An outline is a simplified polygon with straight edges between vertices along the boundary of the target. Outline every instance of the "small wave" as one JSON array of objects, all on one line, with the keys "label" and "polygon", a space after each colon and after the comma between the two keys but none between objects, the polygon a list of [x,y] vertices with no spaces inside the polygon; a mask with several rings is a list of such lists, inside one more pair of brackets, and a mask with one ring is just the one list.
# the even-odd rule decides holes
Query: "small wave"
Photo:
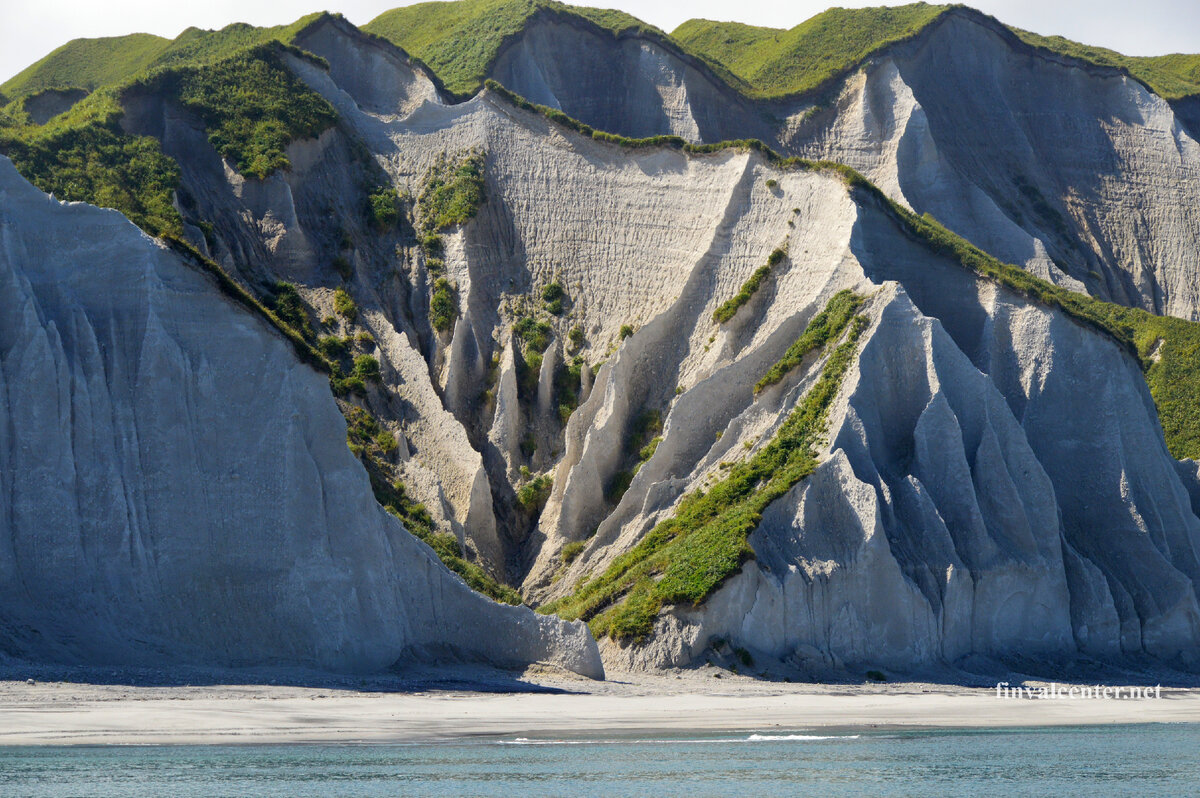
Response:
[{"label": "small wave", "polygon": [[813,735],[797,734],[775,735],[752,734],[745,739],[750,742],[775,741],[810,741],[833,740],[848,740],[859,739],[860,735]]}]

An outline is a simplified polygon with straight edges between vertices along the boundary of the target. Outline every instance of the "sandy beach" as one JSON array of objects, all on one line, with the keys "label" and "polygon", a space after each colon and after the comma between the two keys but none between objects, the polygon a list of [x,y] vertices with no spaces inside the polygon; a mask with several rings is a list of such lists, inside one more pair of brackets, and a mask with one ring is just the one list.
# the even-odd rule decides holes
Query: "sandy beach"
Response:
[{"label": "sandy beach", "polygon": [[454,688],[457,679],[432,687],[371,682],[360,686],[309,687],[277,685],[133,686],[122,684],[86,684],[73,681],[0,681],[0,745],[360,742],[424,742],[482,736],[547,738],[675,732],[762,731],[766,732],[941,727],[1016,727],[1069,725],[1200,722],[1200,690],[1163,687],[1160,699],[1060,699],[999,698],[995,689],[914,683],[851,685],[788,684],[700,671],[674,675],[614,674],[604,683],[544,673],[528,674],[506,682],[480,681],[485,692]]}]

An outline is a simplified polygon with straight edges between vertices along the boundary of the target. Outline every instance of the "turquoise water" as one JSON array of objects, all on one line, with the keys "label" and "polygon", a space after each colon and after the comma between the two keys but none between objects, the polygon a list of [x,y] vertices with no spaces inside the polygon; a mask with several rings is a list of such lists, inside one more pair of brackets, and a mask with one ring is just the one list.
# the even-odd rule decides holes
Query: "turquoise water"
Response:
[{"label": "turquoise water", "polygon": [[553,740],[487,739],[428,744],[361,745],[136,746],[0,748],[0,794],[6,798],[158,796],[221,798],[225,796],[543,796],[789,796],[810,794],[824,796],[1085,796],[1200,795],[1200,724],[1051,729],[845,733],[829,735],[786,733]]}]

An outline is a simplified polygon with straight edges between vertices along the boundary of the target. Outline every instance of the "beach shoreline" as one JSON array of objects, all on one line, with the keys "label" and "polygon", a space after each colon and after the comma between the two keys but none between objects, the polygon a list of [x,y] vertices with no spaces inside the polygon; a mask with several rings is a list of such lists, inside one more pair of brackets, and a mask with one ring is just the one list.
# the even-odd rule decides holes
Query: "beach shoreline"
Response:
[{"label": "beach shoreline", "polygon": [[[720,733],[802,733],[847,734],[862,731],[1040,727],[1154,723],[1200,723],[1200,688],[1161,687],[1158,698],[1004,698],[993,688],[914,682],[878,684],[794,684],[703,672],[667,674],[612,674],[606,682],[596,682],[548,672],[498,677],[495,672],[441,671],[425,680],[301,686],[286,684],[205,684],[189,685],[107,684],[9,679],[0,681],[0,746],[85,745],[368,743],[424,743],[478,739],[562,739]],[[1050,683],[1027,681],[1034,688]]]}]

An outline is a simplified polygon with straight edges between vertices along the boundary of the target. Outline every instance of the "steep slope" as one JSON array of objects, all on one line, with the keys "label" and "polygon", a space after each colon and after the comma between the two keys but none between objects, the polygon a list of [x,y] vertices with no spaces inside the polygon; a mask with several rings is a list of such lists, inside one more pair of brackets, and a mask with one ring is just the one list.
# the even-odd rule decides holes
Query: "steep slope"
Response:
[{"label": "steep slope", "polygon": [[738,83],[727,71],[682,52],[666,35],[620,12],[571,6],[545,0],[472,1],[423,3],[388,11],[363,28],[385,38],[429,64],[451,91],[464,98],[478,91],[486,79],[494,79],[532,101],[555,108],[600,129],[637,137],[671,133],[697,142],[750,137],[773,138],[773,126],[751,102],[729,85]]},{"label": "steep slope", "polygon": [[[1154,403],[1170,410],[1172,444],[1195,445],[1193,379],[1171,372],[1200,358],[1195,324],[1158,319],[1070,294],[989,259],[831,163],[777,159],[755,143],[711,148],[593,133],[560,113],[523,104],[497,88],[449,105],[428,73],[399,49],[331,17],[304,28],[296,43],[320,58],[274,45],[254,71],[213,63],[223,97],[246,97],[264,69],[325,121],[275,140],[273,169],[241,157],[255,137],[222,138],[222,119],[251,119],[250,107],[217,110],[168,82],[143,81],[120,98],[120,135],[152,142],[179,167],[175,192],[180,236],[268,306],[299,348],[330,371],[353,449],[379,502],[437,534],[457,558],[515,586],[539,608],[590,621],[610,666],[660,668],[746,649],[761,666],[818,675],[960,666],[985,658],[1055,669],[1083,660],[1193,668],[1200,627],[1196,463],[1172,459]],[[1112,172],[1092,191],[1095,240],[1124,237],[1151,252],[1185,253],[1194,147],[1161,100],[1118,71],[1036,53],[976,14],[953,10],[921,36],[869,61],[827,110],[780,106],[791,151],[842,157],[868,171],[892,197],[920,211],[943,202],[954,227],[1071,286],[1054,262],[1076,234],[1033,241],[1054,208],[1047,185],[1060,174],[1083,182],[1084,160],[1037,136],[1034,110],[1062,107],[1055,131],[1093,131],[1072,141],[1114,148]],[[979,116],[1027,137],[1007,150],[974,124],[948,127],[961,85],[934,81],[947,57],[983,78],[978,101],[1015,108],[1012,118]],[[527,73],[548,77],[535,48],[596,41],[587,24],[530,16],[508,51]],[[991,185],[1012,165],[1049,170],[1026,188]],[[267,101],[255,121],[275,130],[296,108]],[[650,124],[665,100],[629,105]],[[981,156],[980,140],[997,151],[994,167]],[[1152,224],[1131,223],[1138,202]],[[1187,287],[1175,274],[1172,301]]]},{"label": "steep slope", "polygon": [[[776,387],[754,388],[830,298],[845,288],[872,297],[863,310],[868,325],[828,410],[828,443],[816,450],[817,469],[765,508],[747,530],[753,559],[715,588],[697,610],[669,604],[637,644],[617,624],[592,627],[623,642],[603,644],[609,665],[651,667],[695,661],[716,637],[811,671],[879,665],[908,670],[980,656],[1048,662],[1153,658],[1188,668],[1200,628],[1196,594],[1200,525],[1189,497],[1196,479],[1170,457],[1138,361],[1104,332],[986,281],[919,241],[868,194],[849,196],[836,170],[775,170],[753,151],[732,149],[706,155],[592,140],[489,93],[457,106],[424,105],[406,116],[368,114],[336,82],[338,54],[326,49],[330,73],[295,59],[297,73],[328,100],[406,193],[422,196],[429,169],[464,152],[484,153],[485,201],[444,234],[436,266],[455,289],[456,313],[446,333],[420,336],[442,404],[419,412],[451,413],[484,463],[507,572],[533,599],[565,612],[593,578],[629,567],[659,523],[676,514],[681,498],[716,488],[740,462],[763,449],[807,398],[827,358],[807,356]],[[405,255],[409,279],[435,283],[429,252]],[[538,299],[552,283],[567,295],[561,317]],[[639,599],[624,587],[582,617]],[[562,379],[574,379],[579,408],[560,411]],[[413,324],[386,307],[404,303],[375,288],[392,325]],[[546,492],[531,514],[519,496],[536,483]],[[723,322],[713,316],[740,288],[746,295]],[[544,339],[534,345],[522,336],[541,323]],[[621,617],[632,623],[645,615],[640,604]],[[765,262],[768,276],[749,281]]]},{"label": "steep slope", "polygon": [[7,160],[0,160],[0,257],[5,309],[0,325],[0,459],[0,513],[5,519],[0,551],[0,648],[14,656],[93,664],[299,664],[343,670],[375,670],[412,658],[456,656],[515,666],[543,659],[594,677],[602,673],[586,630],[491,602],[468,589],[375,503],[364,472],[345,446],[345,426],[323,377],[296,360],[285,340],[219,296],[210,280],[153,242],[117,213],[52,201],[21,179]]},{"label": "steep slope", "polygon": [[366,32],[387,39],[427,64],[440,76],[448,89],[462,97],[473,95],[481,88],[500,52],[523,33],[531,21],[549,16],[587,22],[590,29],[614,36],[631,33],[646,33],[665,39],[665,34],[621,11],[568,5],[550,0],[455,0],[445,2],[425,2],[396,8],[381,14],[363,27]]},{"label": "steep slope", "polygon": [[922,2],[902,6],[852,9],[832,8],[788,30],[696,19],[683,22],[670,36],[687,51],[727,69],[743,82],[752,96],[766,99],[799,95],[818,89],[843,76],[871,56],[897,42],[913,38],[952,7],[943,5],[930,5]]},{"label": "steep slope", "polygon": [[827,111],[797,120],[786,142],[789,151],[813,157],[826,157],[852,165],[919,213],[930,213],[981,247],[1040,276],[1112,301],[1188,319],[1200,318],[1200,290],[1195,271],[1195,243],[1200,226],[1200,147],[1176,118],[1171,105],[1119,71],[1029,49],[1003,27],[974,12],[952,10],[917,40],[896,46],[846,83],[839,98]]}]

